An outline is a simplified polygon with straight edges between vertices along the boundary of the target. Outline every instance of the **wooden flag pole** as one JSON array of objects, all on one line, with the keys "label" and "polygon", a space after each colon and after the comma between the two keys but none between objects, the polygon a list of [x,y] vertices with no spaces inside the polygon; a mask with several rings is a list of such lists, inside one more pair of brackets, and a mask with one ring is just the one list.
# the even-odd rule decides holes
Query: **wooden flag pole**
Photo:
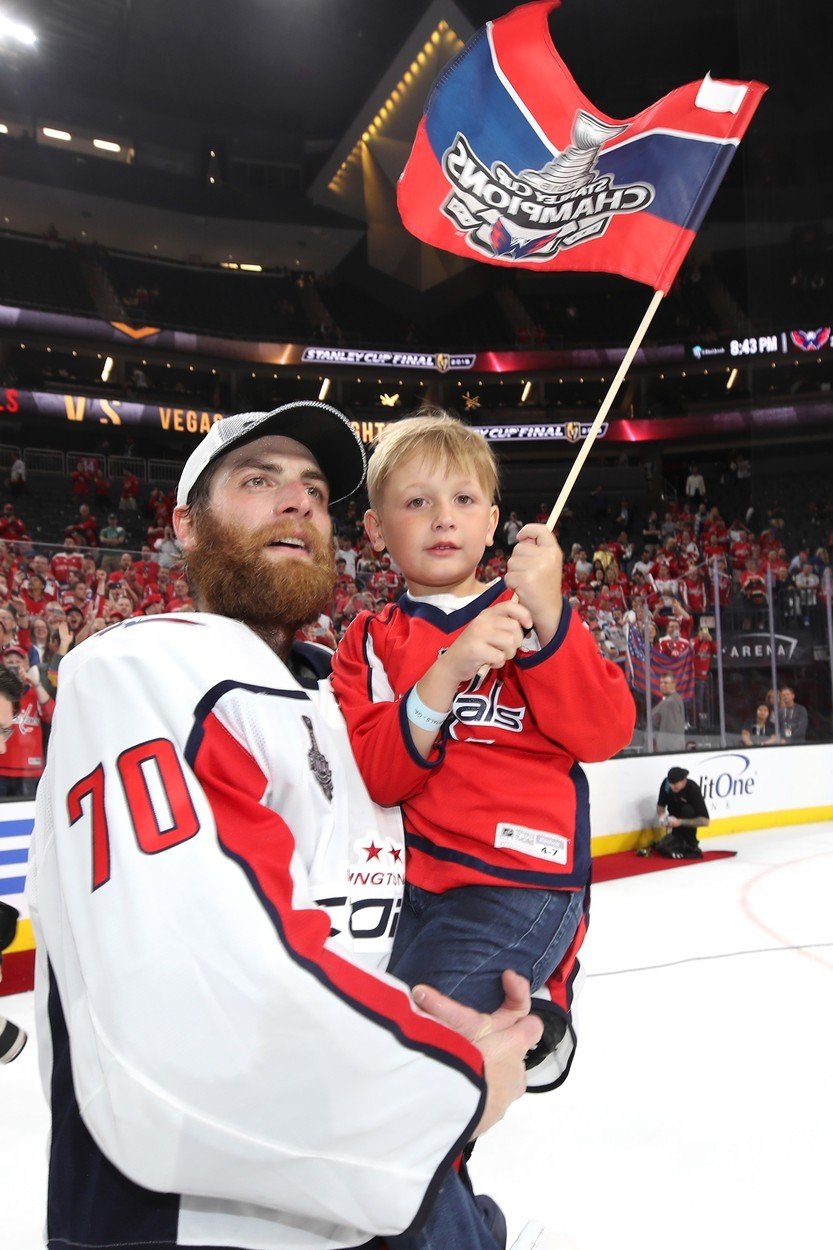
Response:
[{"label": "wooden flag pole", "polygon": [[664,292],[660,290],[655,292],[643,318],[622,360],[615,376],[590,429],[579,451],[546,523],[548,529],[553,530],[559,518],[570,493],[622,383],[630,367],[663,297]]}]

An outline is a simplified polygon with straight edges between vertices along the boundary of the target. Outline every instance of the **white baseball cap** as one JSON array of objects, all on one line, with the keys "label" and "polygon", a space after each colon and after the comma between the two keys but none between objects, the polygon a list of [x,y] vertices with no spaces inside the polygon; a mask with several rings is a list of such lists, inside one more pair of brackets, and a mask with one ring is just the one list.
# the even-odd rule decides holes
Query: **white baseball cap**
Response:
[{"label": "white baseball cap", "polygon": [[362,484],[366,469],[366,459],[363,446],[347,418],[331,405],[318,401],[299,400],[288,403],[268,412],[252,412],[227,416],[216,422],[191,454],[185,464],[177,488],[177,505],[186,506],[193,487],[204,470],[214,461],[236,447],[268,434],[279,434],[294,440],[311,452],[325,476],[330,488],[331,504],[342,500],[356,491]]}]

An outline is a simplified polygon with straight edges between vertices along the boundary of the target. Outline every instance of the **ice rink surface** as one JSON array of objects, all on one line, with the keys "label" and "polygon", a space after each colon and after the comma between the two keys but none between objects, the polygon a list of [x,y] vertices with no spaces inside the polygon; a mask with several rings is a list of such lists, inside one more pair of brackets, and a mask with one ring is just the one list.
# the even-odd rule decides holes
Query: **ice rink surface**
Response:
[{"label": "ice rink surface", "polygon": [[[707,849],[735,849],[736,858],[600,884],[594,889],[590,930],[582,958],[587,976],[578,1002],[579,1047],[571,1076],[560,1092],[524,1098],[478,1145],[471,1165],[477,1188],[492,1193],[507,1213],[511,1238],[530,1217],[551,1227],[560,1250],[829,1250],[832,1240],[828,1194],[833,1170],[833,822],[708,840]],[[31,1041],[18,1060],[0,1070],[0,1244],[4,1250],[34,1250],[42,1244],[47,1114],[38,1079],[35,1045]],[[0,998],[0,1011],[32,1031],[32,995]]]}]

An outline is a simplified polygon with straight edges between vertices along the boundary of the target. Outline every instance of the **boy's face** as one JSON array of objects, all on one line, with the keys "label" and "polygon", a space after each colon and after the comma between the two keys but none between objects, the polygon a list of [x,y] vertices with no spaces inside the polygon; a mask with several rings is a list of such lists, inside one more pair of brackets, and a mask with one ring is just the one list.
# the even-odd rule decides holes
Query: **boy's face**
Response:
[{"label": "boy's face", "polygon": [[498,511],[473,471],[430,467],[423,459],[414,457],[398,465],[388,476],[380,502],[365,514],[365,528],[376,552],[386,548],[405,576],[411,592],[418,595],[449,593],[463,596],[477,591],[476,570],[486,547],[491,544],[498,519]]}]

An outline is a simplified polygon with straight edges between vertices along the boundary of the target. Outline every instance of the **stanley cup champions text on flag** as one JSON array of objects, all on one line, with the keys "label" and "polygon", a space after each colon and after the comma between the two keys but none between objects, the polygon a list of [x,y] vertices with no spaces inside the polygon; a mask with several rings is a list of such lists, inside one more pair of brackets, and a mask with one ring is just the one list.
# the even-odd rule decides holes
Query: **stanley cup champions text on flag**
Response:
[{"label": "stanley cup champions text on flag", "polygon": [[406,228],[425,243],[492,264],[540,269],[613,272],[667,293],[766,88],[763,84],[705,80],[678,88],[632,118],[619,122],[601,113],[580,91],[550,40],[548,16],[561,0],[536,0],[479,30],[435,83],[398,188],[399,211]]}]

